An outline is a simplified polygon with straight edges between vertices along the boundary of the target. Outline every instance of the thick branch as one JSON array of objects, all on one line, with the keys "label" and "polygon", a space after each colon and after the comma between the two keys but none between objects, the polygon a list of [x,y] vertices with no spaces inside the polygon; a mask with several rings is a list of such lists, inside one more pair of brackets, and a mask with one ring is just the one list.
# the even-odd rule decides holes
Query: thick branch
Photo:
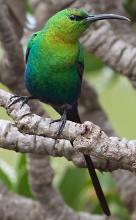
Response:
[{"label": "thick branch", "polygon": [[[37,220],[37,219],[41,220],[50,219],[54,220],[58,219],[63,220],[63,219],[68,220],[106,220],[106,216],[92,215],[85,213],[79,213],[77,214],[73,212],[70,208],[67,208],[67,206],[63,207],[58,205],[59,206],[58,210],[63,208],[63,212],[59,212],[62,214],[60,215],[59,216],[57,212],[56,214],[56,210],[53,210],[53,202],[52,205],[52,209],[50,209],[50,205],[46,203],[46,206],[44,206],[40,203],[24,197],[16,195],[15,193],[10,192],[4,187],[2,183],[0,183],[0,219],[7,220]],[[56,201],[54,197],[52,198],[54,202]]]},{"label": "thick branch", "polygon": [[124,41],[118,38],[111,29],[111,27],[109,23],[105,21],[101,21],[103,22],[99,22],[95,25],[93,30],[89,32],[88,33],[82,40],[82,41],[89,51],[94,53],[99,57],[107,64],[116,71],[117,71],[128,77],[135,86],[136,72],[136,48]]},{"label": "thick branch", "polygon": [[[109,137],[97,126],[90,122],[86,122],[82,124],[79,124],[68,121],[60,137],[67,140],[56,140],[56,132],[58,128],[58,123],[50,125],[51,120],[35,115],[31,113],[29,107],[26,105],[20,109],[20,104],[18,103],[13,106],[9,107],[8,106],[10,94],[1,90],[0,91],[0,104],[6,108],[15,121],[19,129],[25,133],[32,134],[30,135],[24,135],[18,132],[16,128],[13,129],[13,125],[9,124],[2,123],[1,127],[1,131],[2,137],[8,137],[4,139],[5,145],[3,141],[2,143],[4,147],[9,146],[14,150],[23,152],[44,153],[55,156],[63,156],[67,155],[68,151],[73,153],[75,150],[81,152],[85,154],[91,155],[97,158],[101,158],[107,161],[108,167],[106,170],[112,170],[120,168],[129,170],[134,171],[136,167],[136,140],[130,141],[123,139],[122,140],[116,137]],[[69,141],[73,142],[74,149],[73,151],[71,145]],[[7,145],[7,144],[10,139],[12,141]],[[44,138],[47,136],[48,138]],[[34,136],[39,135],[41,136]]]},{"label": "thick branch", "polygon": [[19,77],[16,77],[16,73],[21,74],[23,77],[24,68],[24,64],[23,51],[20,44],[19,43],[18,38],[13,28],[13,25],[9,18],[8,6],[7,5],[4,0],[0,0],[0,38],[2,42],[4,49],[5,47],[7,57],[11,68],[10,73],[10,86],[11,84],[14,89],[15,87],[13,86],[20,85],[21,88],[21,90],[23,85],[22,80],[24,78]]},{"label": "thick branch", "polygon": [[[95,9],[96,13],[113,13],[121,15],[128,16],[125,11],[123,6],[124,4],[124,0],[116,0],[112,1],[102,0],[90,0],[92,3],[92,7]],[[112,20],[108,21],[112,24],[111,27],[115,34],[121,39],[122,39],[128,43],[128,42],[134,46],[135,47],[136,45],[135,32],[134,32],[132,27],[132,23]]]}]

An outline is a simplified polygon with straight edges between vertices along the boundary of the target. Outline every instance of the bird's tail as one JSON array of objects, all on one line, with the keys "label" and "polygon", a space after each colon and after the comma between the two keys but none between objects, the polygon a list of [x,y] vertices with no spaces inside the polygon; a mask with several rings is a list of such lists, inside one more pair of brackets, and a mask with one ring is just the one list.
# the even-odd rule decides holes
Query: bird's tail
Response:
[{"label": "bird's tail", "polygon": [[[108,204],[105,197],[102,189],[98,178],[92,161],[91,157],[87,155],[84,155],[84,156],[91,179],[96,193],[102,208],[104,212],[107,216],[110,216],[111,215]],[[74,122],[81,123],[81,122],[78,112],[77,107],[73,107],[75,108],[72,108],[72,110],[67,112],[67,120],[73,121]]]}]

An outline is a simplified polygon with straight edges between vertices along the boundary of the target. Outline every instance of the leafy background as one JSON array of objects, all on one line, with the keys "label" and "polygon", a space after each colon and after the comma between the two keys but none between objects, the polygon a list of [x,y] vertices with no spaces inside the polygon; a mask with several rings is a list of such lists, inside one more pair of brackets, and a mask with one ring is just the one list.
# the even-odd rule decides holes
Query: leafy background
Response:
[{"label": "leafy background", "polygon": [[[111,122],[113,127],[117,133],[121,137],[125,137],[129,139],[136,139],[136,126],[134,118],[135,118],[136,101],[136,93],[131,86],[129,82],[126,78],[115,73],[101,62],[99,59],[92,55],[89,55],[85,50],[85,72],[84,77],[88,79],[93,84],[97,91],[99,95],[99,100],[101,104],[106,112]],[[89,177],[86,169],[79,169],[75,167],[72,163],[67,161],[63,158],[51,158],[51,163],[55,173],[54,184],[59,190],[62,194],[66,202],[74,209],[78,211],[80,210],[84,210],[90,211],[94,213],[101,213],[101,210]],[[11,190],[28,197],[32,197],[28,181],[27,165],[27,161],[26,156],[22,154],[0,149],[0,180],[4,182],[7,187]],[[106,173],[102,173],[98,172],[99,178],[103,188],[106,196],[110,205],[111,210],[114,215],[119,217],[120,219],[127,220],[129,219],[129,215],[125,207],[120,200],[117,193],[114,181],[112,179],[110,174]],[[129,15],[133,17],[132,8],[133,0],[127,0],[124,6]],[[44,108],[47,110],[51,117],[55,118],[59,116],[48,106],[44,104]],[[5,109],[0,108],[0,119],[9,119],[4,110]],[[0,88],[7,89],[1,83]]]}]

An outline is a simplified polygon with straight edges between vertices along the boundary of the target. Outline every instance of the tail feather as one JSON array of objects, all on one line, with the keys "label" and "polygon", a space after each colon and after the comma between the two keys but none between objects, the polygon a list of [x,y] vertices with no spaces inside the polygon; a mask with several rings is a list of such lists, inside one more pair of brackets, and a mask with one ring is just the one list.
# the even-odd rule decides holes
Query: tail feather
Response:
[{"label": "tail feather", "polygon": [[[87,155],[84,155],[84,156],[86,162],[90,177],[91,177],[93,185],[95,190],[100,203],[103,210],[106,215],[109,216],[111,215],[108,204],[105,197],[102,189],[98,178],[92,161],[91,157]],[[73,106],[75,107],[71,109],[73,110],[67,112],[67,119],[74,122],[81,123],[81,121],[78,113],[77,106]]]}]

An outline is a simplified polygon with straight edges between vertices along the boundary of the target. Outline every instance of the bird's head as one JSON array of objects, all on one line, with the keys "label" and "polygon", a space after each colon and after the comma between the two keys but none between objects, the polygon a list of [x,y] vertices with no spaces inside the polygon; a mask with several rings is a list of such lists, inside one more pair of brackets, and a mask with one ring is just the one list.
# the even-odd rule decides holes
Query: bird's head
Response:
[{"label": "bird's head", "polygon": [[123,16],[112,14],[96,14],[92,15],[83,9],[65,9],[61,11],[60,11],[50,18],[46,24],[45,28],[52,33],[56,34],[59,37],[65,41],[74,42],[78,40],[81,35],[90,25],[96,21],[100,20],[109,19],[114,19],[125,20],[129,21],[129,19]]}]

